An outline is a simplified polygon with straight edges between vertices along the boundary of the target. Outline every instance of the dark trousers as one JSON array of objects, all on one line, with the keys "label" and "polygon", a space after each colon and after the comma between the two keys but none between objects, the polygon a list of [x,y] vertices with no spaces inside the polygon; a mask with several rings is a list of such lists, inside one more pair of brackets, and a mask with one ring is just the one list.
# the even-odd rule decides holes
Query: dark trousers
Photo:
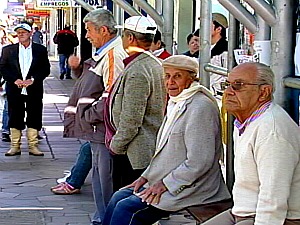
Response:
[{"label": "dark trousers", "polygon": [[114,192],[127,185],[132,183],[134,181],[139,178],[144,171],[144,169],[138,169],[134,170],[131,165],[127,155],[114,155],[113,158],[113,186]]},{"label": "dark trousers", "polygon": [[[9,125],[10,128],[15,128],[19,130],[23,130],[27,126],[28,128],[32,128],[38,130],[42,129],[42,114],[43,106],[42,97],[39,98],[35,96],[25,95],[9,95],[8,93],[7,97],[8,103]],[[25,111],[26,113],[26,120],[25,117]]]},{"label": "dark trousers", "polygon": [[59,54],[59,61],[60,73],[63,74],[67,74],[65,75],[70,76],[71,72],[71,70],[69,66],[68,65],[68,60],[70,56],[70,54]]}]

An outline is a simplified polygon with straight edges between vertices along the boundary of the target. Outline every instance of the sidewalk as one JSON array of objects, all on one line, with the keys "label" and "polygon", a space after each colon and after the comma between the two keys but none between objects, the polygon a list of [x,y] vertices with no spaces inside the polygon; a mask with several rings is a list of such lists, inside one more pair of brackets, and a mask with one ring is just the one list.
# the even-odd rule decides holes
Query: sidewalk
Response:
[{"label": "sidewalk", "polygon": [[56,178],[63,177],[63,171],[70,168],[74,163],[80,147],[80,142],[76,139],[68,139],[62,138],[63,122],[63,111],[68,100],[68,97],[75,82],[74,80],[59,80],[58,62],[51,62],[51,74],[44,82],[45,91],[44,98],[43,125],[44,129],[39,133],[45,138],[40,141],[39,147],[45,153],[44,157],[29,156],[27,147],[25,130],[23,132],[21,149],[23,155],[14,157],[5,157],[4,154],[9,148],[9,143],[0,142],[0,225],[17,225],[21,224],[40,225],[86,225],[90,224],[90,219],[94,211],[94,206],[91,187],[90,176],[87,180],[82,189],[82,194],[66,196],[62,195],[55,195],[50,192],[50,188],[56,184]]},{"label": "sidewalk", "polygon": [[[75,82],[74,80],[59,80],[58,62],[51,61],[51,75],[44,81],[45,92],[44,96],[43,129],[40,133],[44,138],[39,145],[40,149],[45,153],[44,157],[29,156],[27,147],[25,130],[23,132],[21,149],[23,155],[11,157],[5,157],[4,154],[9,148],[9,143],[0,142],[0,225],[89,225],[92,216],[94,212],[94,205],[91,186],[91,179],[89,175],[81,191],[81,194],[75,195],[55,195],[51,193],[50,188],[56,184],[56,179],[63,176],[63,171],[70,168],[74,163],[81,144],[79,140],[62,138],[63,122],[63,111],[68,100],[69,95]],[[171,216],[171,219],[162,221],[161,225],[195,224],[195,221],[183,217],[182,214]]]}]

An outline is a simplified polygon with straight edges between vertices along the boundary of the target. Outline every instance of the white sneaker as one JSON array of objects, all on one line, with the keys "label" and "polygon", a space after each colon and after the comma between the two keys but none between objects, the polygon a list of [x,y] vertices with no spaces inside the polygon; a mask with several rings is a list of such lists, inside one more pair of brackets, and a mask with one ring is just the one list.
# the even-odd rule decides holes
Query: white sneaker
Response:
[{"label": "white sneaker", "polygon": [[62,178],[57,179],[57,183],[59,184],[67,181],[65,180],[71,175],[71,171],[65,170],[64,173],[64,177]]}]

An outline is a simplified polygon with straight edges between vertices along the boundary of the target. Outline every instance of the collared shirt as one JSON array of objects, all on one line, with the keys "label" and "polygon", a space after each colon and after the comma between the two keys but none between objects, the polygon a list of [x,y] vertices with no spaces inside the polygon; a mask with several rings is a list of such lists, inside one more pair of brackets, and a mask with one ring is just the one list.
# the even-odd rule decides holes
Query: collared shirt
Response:
[{"label": "collared shirt", "polygon": [[104,49],[118,37],[119,36],[117,36],[113,38],[107,42],[95,52],[95,55],[99,55],[102,51]]},{"label": "collared shirt", "polygon": [[124,66],[125,67],[132,61],[141,54],[144,52],[138,52],[128,57],[123,60]]},{"label": "collared shirt", "polygon": [[24,80],[25,80],[30,68],[32,61],[32,43],[30,43],[30,45],[26,48],[21,44],[19,44],[19,63],[23,79]]},{"label": "collared shirt", "polygon": [[250,123],[254,121],[262,115],[269,107],[271,103],[271,101],[268,101],[259,108],[252,113],[249,118],[246,119],[244,123],[242,123],[236,119],[235,118],[234,125],[238,128],[239,132],[239,135],[242,135],[244,132],[246,128]]}]

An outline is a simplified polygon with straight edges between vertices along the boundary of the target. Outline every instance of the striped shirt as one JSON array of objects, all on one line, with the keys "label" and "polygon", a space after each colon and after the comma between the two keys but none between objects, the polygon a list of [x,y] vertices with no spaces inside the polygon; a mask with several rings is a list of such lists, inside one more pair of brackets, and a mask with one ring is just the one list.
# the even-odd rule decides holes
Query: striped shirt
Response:
[{"label": "striped shirt", "polygon": [[235,118],[234,125],[239,131],[239,135],[242,135],[244,132],[246,128],[250,123],[254,121],[262,115],[269,107],[271,103],[271,101],[268,101],[252,113],[251,116],[246,119],[244,123],[242,123],[236,119]]}]

